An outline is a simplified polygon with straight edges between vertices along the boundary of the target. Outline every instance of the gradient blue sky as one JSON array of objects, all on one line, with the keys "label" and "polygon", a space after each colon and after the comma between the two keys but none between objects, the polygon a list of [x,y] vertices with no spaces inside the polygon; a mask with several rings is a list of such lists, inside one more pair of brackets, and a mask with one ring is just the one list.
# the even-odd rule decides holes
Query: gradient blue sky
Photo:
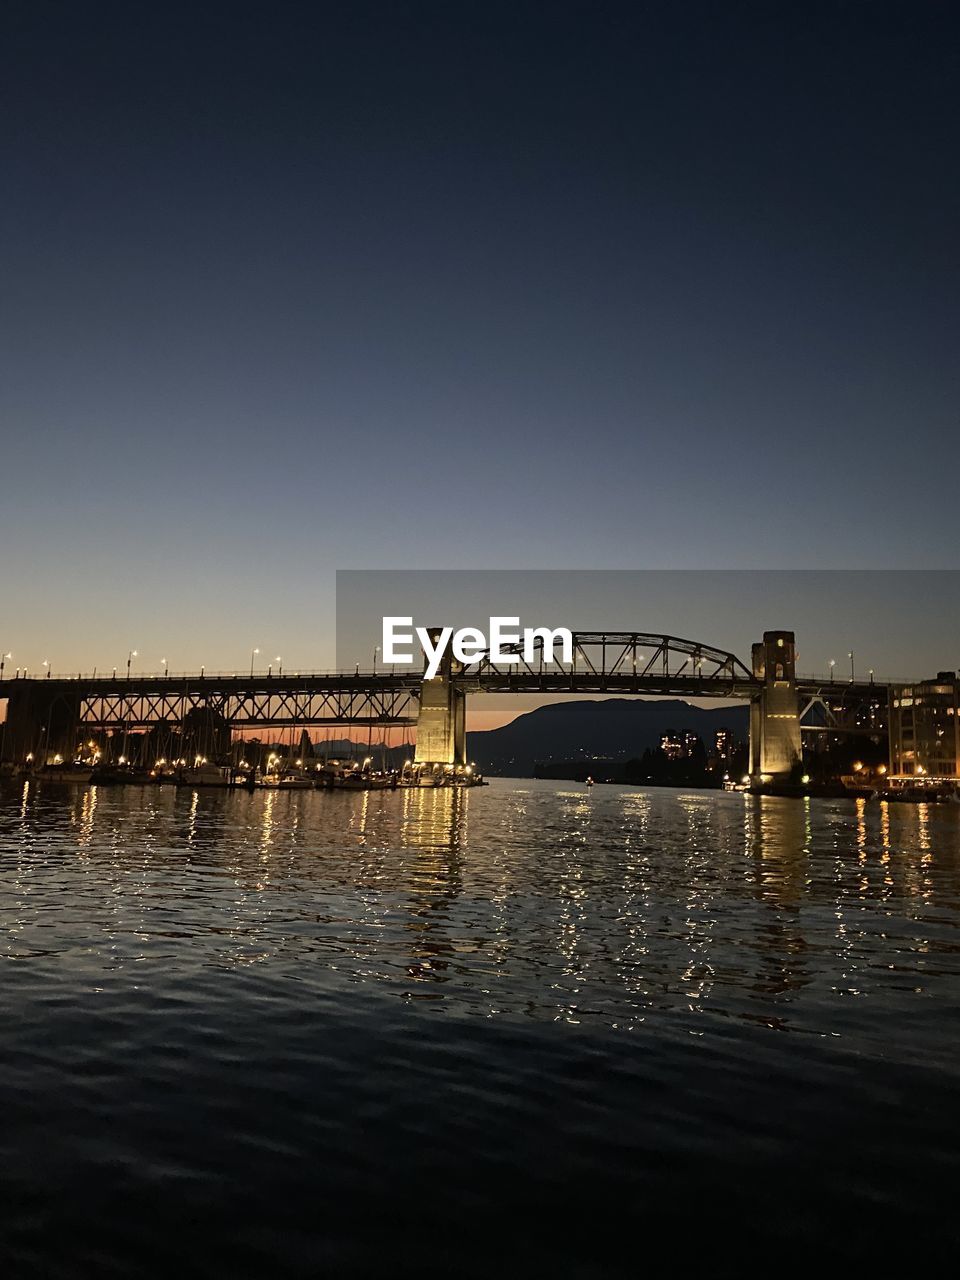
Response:
[{"label": "gradient blue sky", "polygon": [[214,4],[15,3],[6,4],[0,51],[4,199],[0,205],[0,645],[34,668],[47,656],[58,670],[112,666],[137,646],[145,666],[240,668],[254,645],[304,669],[331,661],[335,568],[487,566],[575,567],[952,566],[958,542],[956,483],[958,307],[957,11],[953,4]]}]

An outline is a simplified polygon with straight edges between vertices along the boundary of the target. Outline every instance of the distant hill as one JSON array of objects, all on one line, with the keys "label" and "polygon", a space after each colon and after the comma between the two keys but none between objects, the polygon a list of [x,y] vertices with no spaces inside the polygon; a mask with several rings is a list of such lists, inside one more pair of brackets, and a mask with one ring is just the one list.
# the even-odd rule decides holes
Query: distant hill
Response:
[{"label": "distant hill", "polygon": [[660,700],[631,699],[575,700],[542,706],[497,729],[467,734],[468,757],[485,774],[508,776],[533,776],[536,764],[592,758],[627,759],[640,756],[646,748],[658,748],[663,732],[697,733],[710,751],[717,728],[727,727],[736,739],[747,740],[750,709],[745,705],[726,704],[715,709],[704,709],[676,699]]},{"label": "distant hill", "polygon": [[[694,733],[701,737],[709,753],[716,729],[726,727],[736,739],[747,741],[749,712],[746,705],[727,704],[706,710],[677,699],[651,700],[639,698],[621,699],[578,699],[542,706],[497,729],[467,733],[468,759],[489,775],[534,777],[537,765],[599,758],[624,762],[660,745],[663,732]],[[345,739],[325,742],[320,738],[313,743],[314,757],[362,758],[369,750],[367,743]],[[372,753],[378,767],[381,761],[397,769],[414,756],[412,744],[385,749],[375,743]],[[290,748],[278,748],[285,754]]]}]

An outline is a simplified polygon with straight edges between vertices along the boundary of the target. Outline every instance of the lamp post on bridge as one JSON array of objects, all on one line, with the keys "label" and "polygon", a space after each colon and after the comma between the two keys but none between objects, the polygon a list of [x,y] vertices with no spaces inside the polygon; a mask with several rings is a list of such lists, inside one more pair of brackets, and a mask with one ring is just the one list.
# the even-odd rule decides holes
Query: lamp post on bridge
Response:
[{"label": "lamp post on bridge", "polygon": [[259,648],[254,648],[251,652],[250,677],[252,678],[254,674],[254,668],[255,658],[260,652]]},{"label": "lamp post on bridge", "polygon": [[377,655],[380,650],[380,646],[375,646],[373,652],[373,671],[374,677],[377,673]]},{"label": "lamp post on bridge", "polygon": [[5,663],[6,659],[11,659],[13,655],[9,652],[6,653],[0,652],[0,680],[2,680]]},{"label": "lamp post on bridge", "polygon": [[51,665],[48,659],[44,659],[42,664],[46,669],[45,678],[49,678],[51,673]]},{"label": "lamp post on bridge", "polygon": [[834,659],[830,659],[828,664],[830,671],[830,682],[833,683],[834,679],[834,669],[836,665],[836,661]]},{"label": "lamp post on bridge", "polygon": [[128,654],[126,668],[128,681],[131,677],[131,673],[132,659],[138,655],[138,651],[132,649]]},{"label": "lamp post on bridge", "polygon": [[850,677],[851,683],[855,683],[854,651],[849,651],[848,656],[850,661],[851,675]]}]

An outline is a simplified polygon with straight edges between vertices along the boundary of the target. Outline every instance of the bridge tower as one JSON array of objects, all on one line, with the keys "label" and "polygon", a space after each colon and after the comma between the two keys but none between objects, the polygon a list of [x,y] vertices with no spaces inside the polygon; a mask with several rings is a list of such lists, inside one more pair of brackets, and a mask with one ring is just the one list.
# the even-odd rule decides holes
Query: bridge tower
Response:
[{"label": "bridge tower", "polygon": [[752,701],[750,711],[750,773],[752,781],[787,781],[801,760],[800,708],[796,684],[795,634],[790,631],[766,631],[762,641],[752,646],[753,674],[763,683],[759,695]]},{"label": "bridge tower", "polygon": [[[452,683],[454,663],[449,648],[443,658],[438,674],[431,679],[424,679],[421,686],[420,705],[417,722],[415,764],[426,769],[454,767],[466,764],[465,720],[466,694]],[[435,642],[439,631],[430,631],[431,639]]]}]

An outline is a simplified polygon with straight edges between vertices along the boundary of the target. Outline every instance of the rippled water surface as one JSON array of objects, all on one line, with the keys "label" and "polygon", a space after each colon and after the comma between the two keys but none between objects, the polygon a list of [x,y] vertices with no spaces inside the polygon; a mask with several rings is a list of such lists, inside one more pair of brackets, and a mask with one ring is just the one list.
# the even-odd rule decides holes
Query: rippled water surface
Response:
[{"label": "rippled water surface", "polygon": [[783,1266],[784,1251],[815,1249],[825,1264],[896,1251],[908,1234],[915,1258],[957,1240],[953,1203],[960,1180],[960,808],[755,798],[734,795],[500,780],[473,792],[251,794],[7,784],[0,793],[0,856],[2,1273],[7,1276],[632,1275],[653,1268],[665,1247],[678,1270],[733,1271],[748,1253]]}]

